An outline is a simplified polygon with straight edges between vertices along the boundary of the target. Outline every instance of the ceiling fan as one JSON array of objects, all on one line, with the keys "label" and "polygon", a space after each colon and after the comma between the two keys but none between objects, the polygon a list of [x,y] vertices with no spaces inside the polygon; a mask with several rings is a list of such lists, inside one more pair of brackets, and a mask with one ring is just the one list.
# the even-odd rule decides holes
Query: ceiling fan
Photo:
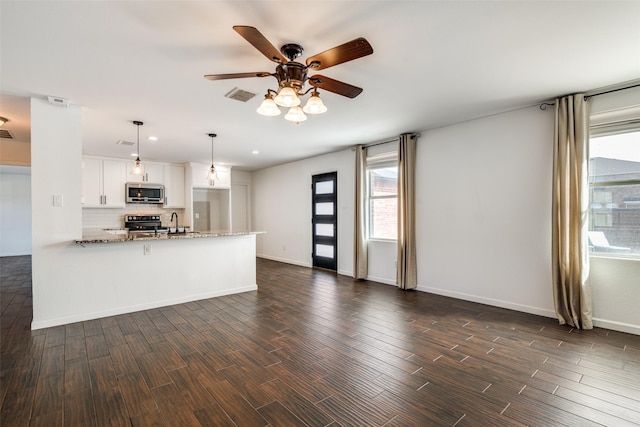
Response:
[{"label": "ceiling fan", "polygon": [[[373,49],[367,40],[363,38],[358,38],[308,58],[304,64],[295,61],[304,51],[302,45],[291,43],[283,45],[278,51],[256,28],[249,26],[234,26],[233,29],[269,59],[277,64],[275,72],[254,72],[204,75],[208,80],[220,80],[241,78],[274,76],[278,82],[278,91],[269,89],[257,112],[263,115],[272,116],[281,114],[279,106],[290,108],[285,119],[297,122],[306,120],[304,113],[318,114],[328,110],[319,97],[318,89],[323,89],[350,98],[354,98],[362,92],[361,88],[321,75],[308,76],[309,70],[321,70],[369,55],[373,53]],[[300,97],[313,90],[311,96],[304,108],[300,108]],[[312,87],[304,91],[306,82]]]}]

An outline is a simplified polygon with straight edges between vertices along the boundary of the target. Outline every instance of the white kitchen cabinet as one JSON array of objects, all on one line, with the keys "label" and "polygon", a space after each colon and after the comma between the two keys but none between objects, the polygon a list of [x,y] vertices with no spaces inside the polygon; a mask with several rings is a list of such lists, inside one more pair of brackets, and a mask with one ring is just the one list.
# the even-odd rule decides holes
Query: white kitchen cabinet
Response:
[{"label": "white kitchen cabinet", "polygon": [[166,164],[168,165],[164,165],[164,174],[163,172],[165,191],[165,199],[164,208],[185,208],[185,173],[184,166],[180,165]]},{"label": "white kitchen cabinet", "polygon": [[231,189],[231,173],[230,168],[221,166],[216,166],[216,172],[217,178],[215,181],[215,187],[218,188]]},{"label": "white kitchen cabinet", "polygon": [[115,208],[120,208],[125,207],[126,164],[122,161],[91,158],[83,158],[82,167],[82,195],[81,199],[82,207]]},{"label": "white kitchen cabinet", "polygon": [[190,163],[191,170],[192,184],[192,188],[210,188],[231,189],[231,174],[230,167],[226,166],[220,166],[216,165],[216,177],[212,186],[208,179],[208,175],[210,164]]},{"label": "white kitchen cabinet", "polygon": [[133,169],[135,162],[127,162],[127,182],[145,182],[158,184],[162,184],[164,181],[164,165],[160,163],[143,162],[143,160],[142,164],[144,169],[144,173],[140,175],[133,174],[131,171]]}]

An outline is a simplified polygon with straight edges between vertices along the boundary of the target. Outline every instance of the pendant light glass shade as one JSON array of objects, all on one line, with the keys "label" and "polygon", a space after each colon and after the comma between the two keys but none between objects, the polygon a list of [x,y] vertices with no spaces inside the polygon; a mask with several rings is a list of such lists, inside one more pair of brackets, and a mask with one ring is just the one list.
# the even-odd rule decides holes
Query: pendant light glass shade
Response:
[{"label": "pendant light glass shade", "polygon": [[277,105],[285,107],[294,107],[300,105],[300,100],[297,95],[296,91],[290,86],[283,86],[280,90],[274,100]]},{"label": "pendant light glass shade", "polygon": [[273,99],[272,94],[267,93],[259,108],[257,110],[258,113],[265,116],[276,116],[282,114],[279,108]]},{"label": "pendant light glass shade", "polygon": [[137,175],[141,175],[144,174],[144,168],[139,157],[138,157],[135,162],[133,167],[131,171],[131,174]]},{"label": "pendant light glass shade", "polygon": [[143,175],[144,173],[144,168],[141,162],[139,154],[140,153],[139,146],[140,139],[139,136],[139,130],[141,125],[143,125],[143,122],[139,121],[133,121],[133,122],[137,127],[137,157],[133,167],[131,171],[131,174],[138,175]]},{"label": "pendant light glass shade", "polygon": [[304,107],[303,111],[308,114],[320,114],[326,112],[327,108],[322,101],[317,91],[314,91]]},{"label": "pendant light glass shade", "polygon": [[298,123],[306,120],[307,118],[303,111],[303,109],[298,106],[297,106],[290,108],[288,112],[285,116],[285,120],[292,121]]}]

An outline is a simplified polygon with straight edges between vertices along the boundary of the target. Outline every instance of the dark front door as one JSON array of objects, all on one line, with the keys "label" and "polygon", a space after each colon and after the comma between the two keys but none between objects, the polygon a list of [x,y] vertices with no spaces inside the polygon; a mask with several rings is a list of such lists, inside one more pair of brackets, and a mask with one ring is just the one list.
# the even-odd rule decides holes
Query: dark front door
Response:
[{"label": "dark front door", "polygon": [[312,252],[313,266],[337,271],[337,172],[331,172],[312,176],[312,241],[313,245]]}]

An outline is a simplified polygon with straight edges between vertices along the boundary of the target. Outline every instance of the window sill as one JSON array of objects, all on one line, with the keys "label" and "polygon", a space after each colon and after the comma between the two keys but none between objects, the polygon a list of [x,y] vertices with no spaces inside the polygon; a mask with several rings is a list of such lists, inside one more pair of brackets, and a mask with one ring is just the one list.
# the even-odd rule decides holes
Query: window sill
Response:
[{"label": "window sill", "polygon": [[627,261],[631,261],[640,262],[640,255],[628,255],[616,253],[596,252],[594,253],[589,253],[589,258],[610,259],[614,259]]},{"label": "window sill", "polygon": [[382,242],[393,243],[397,243],[397,239],[391,239],[373,238],[368,238],[367,241],[370,242]]}]

